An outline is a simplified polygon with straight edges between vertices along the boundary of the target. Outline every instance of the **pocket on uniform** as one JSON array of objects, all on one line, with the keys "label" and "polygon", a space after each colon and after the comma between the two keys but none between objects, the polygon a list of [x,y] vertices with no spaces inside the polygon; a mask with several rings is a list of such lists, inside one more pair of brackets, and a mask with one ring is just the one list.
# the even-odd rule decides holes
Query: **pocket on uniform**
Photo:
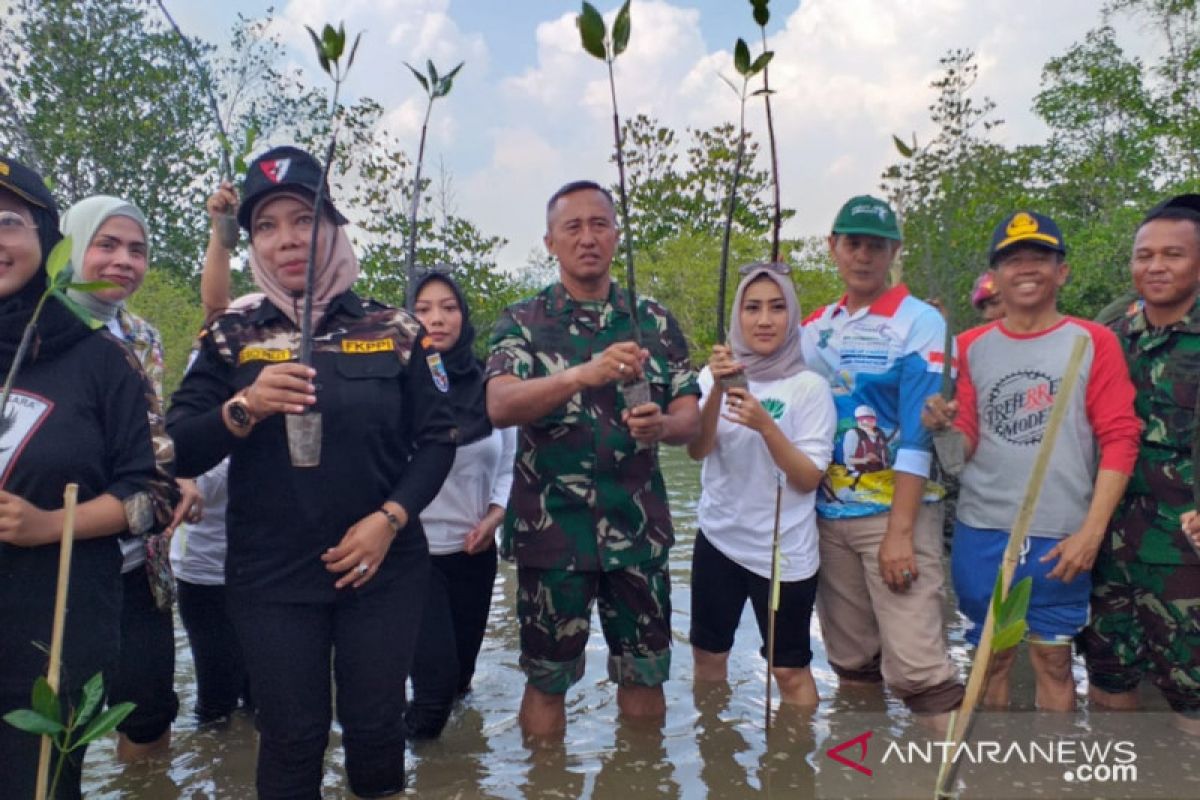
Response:
[{"label": "pocket on uniform", "polygon": [[336,381],[317,381],[326,384],[317,391],[324,410],[339,410],[376,422],[391,418],[392,411],[399,411],[401,399],[400,375],[402,367],[395,353],[383,353],[340,355],[335,359]]}]

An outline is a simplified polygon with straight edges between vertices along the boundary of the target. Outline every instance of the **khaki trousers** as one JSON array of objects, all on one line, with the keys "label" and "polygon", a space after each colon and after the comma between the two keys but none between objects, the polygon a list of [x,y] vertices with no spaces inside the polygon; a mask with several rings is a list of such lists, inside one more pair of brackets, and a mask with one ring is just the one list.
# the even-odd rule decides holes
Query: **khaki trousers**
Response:
[{"label": "khaki trousers", "polygon": [[840,677],[864,681],[881,680],[916,713],[940,713],[958,706],[963,692],[958,671],[949,658],[943,628],[944,580],[942,561],[942,509],[940,504],[923,504],[914,526],[914,554],[919,576],[907,592],[894,592],[883,582],[878,565],[878,551],[887,526],[887,514],[847,519],[820,519],[820,578],[816,605],[829,662]]}]

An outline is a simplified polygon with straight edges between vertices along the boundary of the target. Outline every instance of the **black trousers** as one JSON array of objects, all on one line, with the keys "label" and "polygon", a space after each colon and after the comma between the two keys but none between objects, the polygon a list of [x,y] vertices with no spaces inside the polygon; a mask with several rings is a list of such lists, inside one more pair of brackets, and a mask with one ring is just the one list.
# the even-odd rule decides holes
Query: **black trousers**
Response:
[{"label": "black trousers", "polygon": [[404,685],[410,668],[428,583],[428,556],[423,537],[417,547],[393,551],[388,559],[401,559],[399,577],[370,582],[361,589],[342,589],[332,603],[293,603],[262,601],[253,594],[229,590],[230,612],[242,648],[255,705],[259,742],[256,784],[260,800],[319,800],[321,793],[323,762],[332,717],[331,666],[336,689],[338,719],[342,727],[346,771],[352,792],[361,797],[388,796],[404,789]]},{"label": "black trousers", "polygon": [[109,705],[127,701],[136,703],[136,709],[116,728],[134,743],[144,744],[156,741],[167,731],[177,715],[179,703],[173,686],[175,661],[174,631],[172,613],[157,609],[145,569],[140,567],[122,575],[123,589],[119,662],[109,693]]},{"label": "black trousers", "polygon": [[226,718],[243,703],[251,706],[249,687],[240,644],[228,613],[225,586],[196,584],[176,579],[180,618],[186,631],[192,653],[197,687],[196,719],[201,724],[217,722]]},{"label": "black trousers", "polygon": [[498,562],[496,548],[492,547],[473,556],[464,552],[430,557],[433,569],[412,672],[413,695],[406,717],[409,735],[415,738],[437,738],[445,725],[455,699],[469,690],[487,624]]}]

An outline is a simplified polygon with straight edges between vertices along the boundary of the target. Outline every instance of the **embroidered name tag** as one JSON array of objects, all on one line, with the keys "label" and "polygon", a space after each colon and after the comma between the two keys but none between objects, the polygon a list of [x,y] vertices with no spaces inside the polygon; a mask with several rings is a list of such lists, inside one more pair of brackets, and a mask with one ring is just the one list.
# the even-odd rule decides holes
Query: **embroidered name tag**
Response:
[{"label": "embroidered name tag", "polygon": [[343,353],[354,354],[367,354],[371,353],[395,351],[395,343],[393,339],[368,340],[341,340],[341,349]]},{"label": "embroidered name tag", "polygon": [[252,347],[243,349],[239,354],[238,359],[239,365],[252,361],[265,361],[274,363],[290,361],[294,359],[294,352],[290,349]]}]

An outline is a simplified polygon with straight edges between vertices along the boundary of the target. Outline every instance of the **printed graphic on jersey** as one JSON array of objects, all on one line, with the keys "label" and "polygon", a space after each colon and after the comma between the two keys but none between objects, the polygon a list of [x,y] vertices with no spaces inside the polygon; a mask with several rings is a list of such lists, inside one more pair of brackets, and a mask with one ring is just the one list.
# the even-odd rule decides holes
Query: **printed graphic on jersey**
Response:
[{"label": "printed graphic on jersey", "polygon": [[0,421],[0,483],[7,483],[10,469],[19,458],[21,452],[53,407],[53,403],[47,399],[37,395],[14,390],[10,396],[8,407]]},{"label": "printed graphic on jersey", "polygon": [[1020,445],[1038,445],[1042,440],[1061,380],[1034,370],[1024,370],[1008,374],[996,382],[980,410],[982,423],[1005,441]]}]

